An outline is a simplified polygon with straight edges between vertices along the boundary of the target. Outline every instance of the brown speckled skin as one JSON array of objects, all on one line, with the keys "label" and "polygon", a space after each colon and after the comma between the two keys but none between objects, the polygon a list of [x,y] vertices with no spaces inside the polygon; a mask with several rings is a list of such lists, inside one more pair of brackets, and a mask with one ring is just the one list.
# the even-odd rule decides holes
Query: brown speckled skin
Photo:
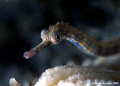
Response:
[{"label": "brown speckled skin", "polygon": [[57,35],[59,35],[62,41],[63,40],[67,38],[71,38],[75,40],[77,40],[77,42],[82,43],[82,44],[86,49],[87,52],[89,49],[90,52],[95,54],[96,55],[100,55],[101,50],[102,52],[102,47],[101,43],[96,40],[92,37],[86,33],[78,29],[77,29],[70,25],[66,23],[62,22],[60,23],[58,23],[52,26],[50,26],[50,29],[49,27],[48,32],[53,32],[51,31],[56,32],[57,32]]},{"label": "brown speckled skin", "polygon": [[78,40],[76,41],[83,44],[83,45],[86,49],[87,52],[88,50],[92,53],[94,53],[94,55],[105,56],[106,56],[120,52],[120,37],[118,38],[113,39],[109,41],[103,42],[105,41],[101,42],[96,40],[88,34],[78,29],[77,29],[70,25],[66,23],[62,22],[60,23],[58,23],[50,27],[48,31],[53,31],[57,32],[57,33],[61,38],[61,40],[64,40],[66,38],[71,38],[75,40]]},{"label": "brown speckled skin", "polygon": [[120,52],[120,37],[107,41],[105,41],[101,42],[102,48],[103,49],[102,52],[99,53],[102,55],[109,55],[113,54],[118,53]]}]

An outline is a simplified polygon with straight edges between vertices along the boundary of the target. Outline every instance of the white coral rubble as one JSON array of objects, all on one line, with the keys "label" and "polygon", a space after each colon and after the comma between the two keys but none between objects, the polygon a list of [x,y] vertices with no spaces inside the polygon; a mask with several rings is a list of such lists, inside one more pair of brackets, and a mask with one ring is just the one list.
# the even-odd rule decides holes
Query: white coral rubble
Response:
[{"label": "white coral rubble", "polygon": [[[118,82],[119,80],[120,82],[120,71],[109,70],[105,68],[95,67],[82,67],[75,65],[68,65],[66,66],[57,66],[57,67],[46,70],[41,76],[38,81],[35,85],[36,86],[102,86],[107,85],[114,86],[118,86]],[[115,82],[117,83],[117,84],[112,83]]]},{"label": "white coral rubble", "polygon": [[11,78],[9,81],[9,86],[22,86],[14,79],[16,78]]}]

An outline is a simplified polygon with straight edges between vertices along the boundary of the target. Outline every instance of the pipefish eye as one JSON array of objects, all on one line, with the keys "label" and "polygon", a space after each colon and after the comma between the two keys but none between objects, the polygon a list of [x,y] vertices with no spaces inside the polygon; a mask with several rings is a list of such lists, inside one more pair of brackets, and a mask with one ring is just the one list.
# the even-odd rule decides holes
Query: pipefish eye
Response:
[{"label": "pipefish eye", "polygon": [[60,40],[60,38],[57,34],[56,36],[56,39],[59,40]]},{"label": "pipefish eye", "polygon": [[60,36],[55,33],[57,32],[53,32],[51,35],[51,42],[55,44],[59,42],[60,40]]}]

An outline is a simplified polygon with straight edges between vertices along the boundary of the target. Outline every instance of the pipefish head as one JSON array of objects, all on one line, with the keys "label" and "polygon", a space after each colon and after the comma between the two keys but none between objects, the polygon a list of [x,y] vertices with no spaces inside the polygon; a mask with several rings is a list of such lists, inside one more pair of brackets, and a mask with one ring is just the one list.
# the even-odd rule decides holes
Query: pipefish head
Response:
[{"label": "pipefish head", "polygon": [[38,52],[44,48],[50,45],[58,44],[59,42],[65,39],[65,35],[64,37],[63,35],[65,31],[63,30],[63,26],[67,23],[60,22],[62,23],[58,22],[56,22],[58,23],[52,26],[50,26],[48,30],[42,30],[41,33],[42,42],[38,45],[29,51],[25,52],[23,56],[24,57],[27,59],[31,58],[33,56]]}]

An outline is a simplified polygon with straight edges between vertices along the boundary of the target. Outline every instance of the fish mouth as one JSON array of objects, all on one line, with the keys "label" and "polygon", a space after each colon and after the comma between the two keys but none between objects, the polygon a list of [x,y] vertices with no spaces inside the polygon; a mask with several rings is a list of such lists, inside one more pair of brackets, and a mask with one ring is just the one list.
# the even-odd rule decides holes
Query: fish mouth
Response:
[{"label": "fish mouth", "polygon": [[32,57],[38,52],[44,48],[51,45],[51,42],[50,41],[46,41],[46,40],[42,42],[33,48],[29,51],[24,52],[23,57],[27,59],[31,58]]}]

